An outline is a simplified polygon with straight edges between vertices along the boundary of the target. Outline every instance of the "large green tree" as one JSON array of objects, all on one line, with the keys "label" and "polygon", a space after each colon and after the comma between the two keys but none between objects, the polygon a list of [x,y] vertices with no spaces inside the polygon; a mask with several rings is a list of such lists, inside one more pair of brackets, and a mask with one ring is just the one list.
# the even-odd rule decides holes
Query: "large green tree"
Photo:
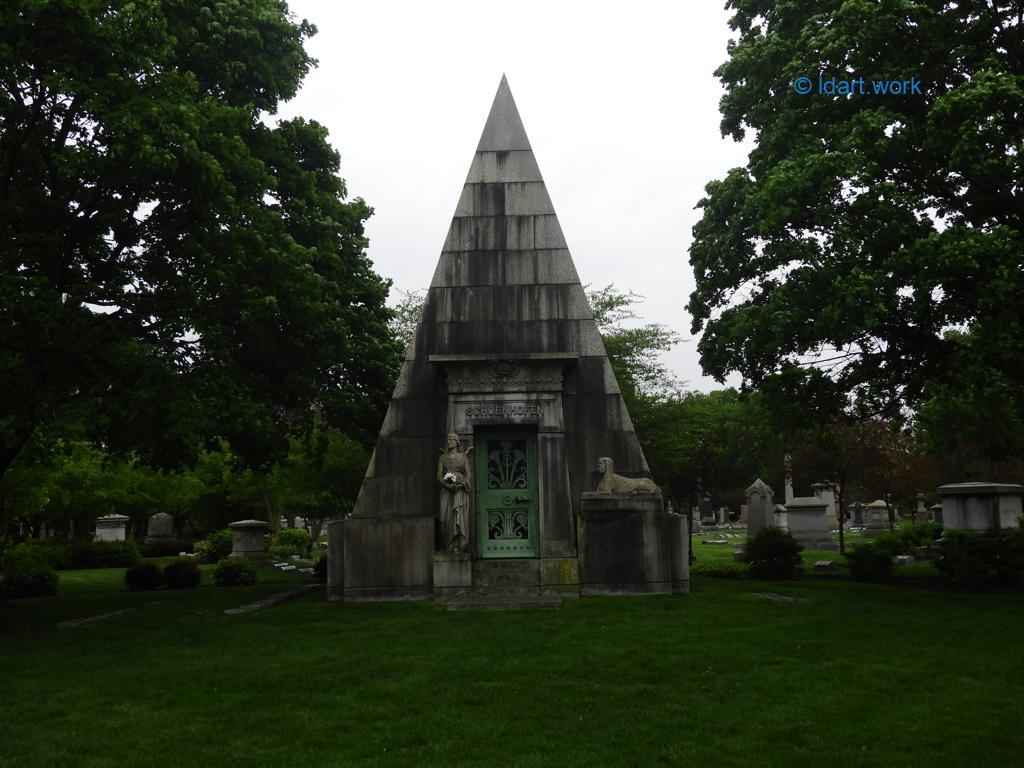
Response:
[{"label": "large green tree", "polygon": [[[959,396],[976,401],[976,383],[997,381],[990,389],[1010,403],[1000,411],[1016,416],[1020,435],[1024,410],[1024,267],[1024,6],[1021,2],[916,0],[729,0],[736,37],[729,45],[729,60],[716,71],[727,91],[721,101],[723,134],[740,140],[749,133],[757,140],[746,165],[707,185],[690,254],[697,285],[688,302],[704,368],[719,380],[734,370],[756,387],[783,371],[789,397],[814,395],[833,404],[859,403],[864,413],[897,413],[939,395],[948,403]],[[864,95],[818,94],[818,78],[865,79]],[[916,78],[920,93],[874,95],[870,81],[903,81]],[[793,86],[798,77],[810,77],[812,92],[802,96]]]},{"label": "large green tree", "polygon": [[256,467],[285,454],[289,433],[316,416],[358,438],[371,441],[387,400],[399,350],[388,332],[387,283],[374,273],[365,253],[364,221],[372,211],[360,198],[347,202],[338,159],[321,125],[301,119],[273,121],[279,103],[293,96],[313,62],[302,47],[315,28],[292,18],[282,0],[113,0],[11,0],[0,11],[0,474],[43,425],[64,419],[87,421],[108,446],[136,447],[147,460],[167,464],[191,460],[202,441],[227,437],[237,454]]}]

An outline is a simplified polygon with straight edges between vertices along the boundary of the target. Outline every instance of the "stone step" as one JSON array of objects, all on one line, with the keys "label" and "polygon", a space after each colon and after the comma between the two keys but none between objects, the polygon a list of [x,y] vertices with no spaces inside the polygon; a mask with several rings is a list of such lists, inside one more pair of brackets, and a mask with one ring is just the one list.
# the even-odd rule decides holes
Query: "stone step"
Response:
[{"label": "stone step", "polygon": [[477,594],[455,596],[446,602],[446,611],[467,610],[510,610],[548,608],[561,608],[563,604],[560,596],[549,594]]}]

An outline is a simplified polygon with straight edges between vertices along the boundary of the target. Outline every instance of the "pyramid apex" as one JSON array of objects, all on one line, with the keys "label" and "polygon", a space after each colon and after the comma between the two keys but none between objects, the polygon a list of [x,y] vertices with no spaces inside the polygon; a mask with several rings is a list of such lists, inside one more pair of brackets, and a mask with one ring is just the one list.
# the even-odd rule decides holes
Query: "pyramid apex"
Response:
[{"label": "pyramid apex", "polygon": [[531,146],[510,89],[506,76],[503,73],[477,148],[477,152],[521,150],[532,150]]}]

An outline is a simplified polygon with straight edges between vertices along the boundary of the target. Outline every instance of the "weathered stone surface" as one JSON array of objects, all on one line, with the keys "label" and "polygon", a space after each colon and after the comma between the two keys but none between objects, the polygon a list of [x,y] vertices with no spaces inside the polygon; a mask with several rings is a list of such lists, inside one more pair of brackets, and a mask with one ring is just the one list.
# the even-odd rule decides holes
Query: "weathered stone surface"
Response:
[{"label": "weathered stone surface", "polygon": [[542,591],[578,593],[580,580],[579,560],[574,557],[540,558],[540,583]]},{"label": "weathered stone surface", "polygon": [[828,508],[826,503],[817,497],[795,497],[785,505],[790,533],[807,548],[820,548],[832,544],[831,534],[828,526],[827,515]]},{"label": "weathered stone surface", "polygon": [[588,495],[582,499],[579,523],[581,574],[581,593],[586,594],[652,593],[669,593],[673,591],[672,522],[667,514],[661,511],[660,499],[651,496],[623,497],[599,497]]},{"label": "weathered stone surface", "polygon": [[945,529],[963,529],[985,534],[994,534],[1005,529],[1018,527],[1018,519],[1022,513],[1022,499],[1024,495],[1024,487],[1019,484],[972,482],[939,486],[937,490],[941,498],[942,510],[942,523]]},{"label": "weathered stone surface", "polygon": [[143,543],[149,544],[165,541],[175,537],[174,520],[170,514],[162,512],[152,515],[149,519],[147,529],[147,535]]},{"label": "weathered stone surface", "polygon": [[468,592],[472,589],[472,562],[471,555],[467,553],[458,553],[438,552],[434,554],[433,567],[433,582],[434,596],[444,598]]},{"label": "weathered stone surface", "polygon": [[130,517],[123,515],[112,514],[97,518],[96,522],[95,541],[124,541],[126,537],[127,525],[130,521]]},{"label": "weathered stone surface", "polygon": [[531,150],[531,146],[507,81],[503,74],[476,151]]},{"label": "weathered stone surface", "polygon": [[862,510],[863,514],[863,527],[862,535],[866,538],[874,538],[885,532],[889,532],[889,525],[888,508],[884,500],[880,499],[863,506]]},{"label": "weathered stone surface", "polygon": [[747,529],[748,537],[752,537],[763,528],[775,526],[773,490],[760,479],[756,479],[754,483],[746,489]]},{"label": "weathered stone surface", "polygon": [[540,592],[540,560],[524,558],[522,559],[492,559],[474,560],[472,565],[474,590],[493,592],[512,591],[527,591]]},{"label": "weathered stone surface", "polygon": [[814,571],[819,572],[838,572],[838,562],[833,560],[821,560],[814,563]]},{"label": "weathered stone surface", "polygon": [[467,183],[543,182],[533,151],[525,150],[479,151],[475,154],[467,176]]},{"label": "weathered stone surface", "polygon": [[[341,541],[341,578],[334,572],[335,584],[329,583],[329,597],[338,599],[339,580],[341,594],[345,600],[374,599],[396,599],[430,597],[433,593],[433,567],[435,522],[433,518],[419,517],[415,518],[352,518],[332,523],[329,529],[332,543]],[[329,564],[329,574],[336,569]]]},{"label": "weathered stone surface", "polygon": [[505,285],[551,285],[562,284],[579,285],[579,278],[568,249],[554,249],[535,250],[503,251],[441,252],[431,285],[432,288],[444,288]]},{"label": "weathered stone surface", "polygon": [[230,523],[229,527],[232,531],[233,538],[232,543],[232,551],[228,557],[238,557],[261,561],[269,561],[269,556],[265,551],[265,536],[269,529],[269,522],[260,520],[248,519]]}]

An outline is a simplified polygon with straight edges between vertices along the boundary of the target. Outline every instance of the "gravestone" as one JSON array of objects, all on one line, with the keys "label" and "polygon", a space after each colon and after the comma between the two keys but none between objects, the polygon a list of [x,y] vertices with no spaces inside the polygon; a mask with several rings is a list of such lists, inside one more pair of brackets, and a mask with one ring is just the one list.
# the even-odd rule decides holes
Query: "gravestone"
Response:
[{"label": "gravestone", "polygon": [[[598,470],[599,459],[615,465],[622,478],[646,479],[649,470],[507,81],[502,78],[471,164],[384,421],[351,516],[329,524],[328,592],[330,600],[422,597],[466,590],[579,591],[591,569],[580,563],[578,530],[584,492],[591,492],[611,470]],[[659,520],[643,551],[643,564],[672,550],[663,539],[672,537],[672,526]],[[663,584],[666,571],[652,569],[649,577]],[[622,557],[638,557],[639,550],[623,546]]]},{"label": "gravestone", "polygon": [[763,528],[775,526],[775,506],[773,502],[773,490],[760,479],[756,479],[754,483],[746,489],[745,493],[747,500],[747,537],[752,537]]},{"label": "gravestone", "polygon": [[130,521],[130,517],[123,515],[111,514],[97,518],[96,522],[95,541],[126,541],[126,536],[127,525]]},{"label": "gravestone", "polygon": [[269,523],[264,521],[248,519],[230,523],[228,527],[232,530],[232,550],[229,557],[236,558],[246,558],[258,561],[269,561],[269,556],[265,550],[265,536],[269,530]]},{"label": "gravestone", "polygon": [[923,493],[918,493],[916,496],[915,523],[920,524],[928,522],[928,511],[925,502],[925,497]]},{"label": "gravestone", "polygon": [[717,525],[718,520],[713,508],[711,500],[709,497],[704,497],[699,504],[699,519],[703,525]]},{"label": "gravestone", "polygon": [[856,502],[848,506],[850,523],[852,526],[859,527],[864,525],[864,505],[860,502]]},{"label": "gravestone", "polygon": [[929,509],[929,519],[938,523],[941,524],[943,523],[942,509],[942,504],[934,504]]},{"label": "gravestone", "polygon": [[864,524],[862,535],[866,538],[873,538],[890,531],[889,526],[888,508],[884,500],[879,499],[864,506]]},{"label": "gravestone", "polygon": [[774,508],[774,526],[784,530],[788,530],[788,516],[786,506],[777,503]]},{"label": "gravestone", "polygon": [[1003,530],[1018,527],[1018,519],[1022,513],[1022,498],[1024,494],[1024,486],[1008,483],[970,482],[940,486],[937,491],[941,499],[942,513],[941,521],[945,530],[961,529],[983,534],[997,534]]},{"label": "gravestone", "polygon": [[817,497],[795,497],[785,505],[790,533],[808,549],[832,549],[836,546],[831,536],[827,518],[828,514],[828,508],[826,503]]},{"label": "gravestone", "polygon": [[147,534],[144,541],[146,545],[163,543],[175,539],[174,519],[169,513],[159,512],[149,518],[147,529]]}]

